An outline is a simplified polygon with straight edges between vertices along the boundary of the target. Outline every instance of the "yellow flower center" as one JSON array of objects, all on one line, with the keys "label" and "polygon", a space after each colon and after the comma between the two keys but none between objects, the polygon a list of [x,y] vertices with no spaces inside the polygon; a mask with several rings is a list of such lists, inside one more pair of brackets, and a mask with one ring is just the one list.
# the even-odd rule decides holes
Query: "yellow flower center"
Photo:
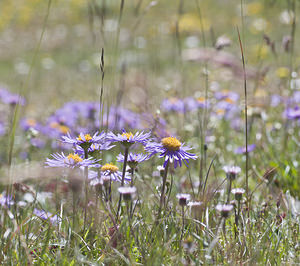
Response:
[{"label": "yellow flower center", "polygon": [[119,169],[116,165],[109,163],[106,164],[101,167],[101,171],[108,171],[113,172],[113,173],[118,171]]},{"label": "yellow flower center", "polygon": [[127,139],[128,140],[131,138],[129,137],[133,137],[133,134],[130,132],[126,133],[122,133],[123,138],[125,136]]},{"label": "yellow flower center", "polygon": [[67,126],[61,125],[59,127],[60,132],[64,134],[67,134],[69,132],[69,128]]},{"label": "yellow flower center", "polygon": [[50,127],[56,129],[60,131],[61,133],[66,134],[69,132],[69,128],[67,126],[63,125],[60,124],[56,122],[52,122],[50,125]]},{"label": "yellow flower center", "polygon": [[276,73],[278,77],[284,79],[282,78],[286,78],[288,77],[290,73],[289,74],[289,69],[285,67],[281,67],[277,69]]},{"label": "yellow flower center", "polygon": [[224,95],[227,95],[229,92],[229,90],[225,89],[221,91]]},{"label": "yellow flower center", "polygon": [[200,103],[204,103],[205,101],[205,97],[200,97],[196,99],[198,100],[197,101]]},{"label": "yellow flower center", "polygon": [[171,151],[177,151],[179,150],[181,146],[181,143],[177,138],[173,137],[166,137],[161,140],[162,145],[167,149]]},{"label": "yellow flower center", "polygon": [[231,98],[227,98],[224,100],[228,103],[233,104],[234,102]]},{"label": "yellow flower center", "polygon": [[83,161],[82,157],[81,159],[77,154],[70,154],[66,157],[70,160],[71,159],[75,160],[73,161],[77,163]]},{"label": "yellow flower center", "polygon": [[32,127],[36,125],[36,121],[33,119],[27,119],[27,124]]},{"label": "yellow flower center", "polygon": [[60,125],[56,122],[52,122],[51,124],[50,122],[50,127],[52,128],[56,128]]},{"label": "yellow flower center", "polygon": [[223,109],[219,109],[215,112],[219,115],[221,115],[225,114],[225,110]]},{"label": "yellow flower center", "polygon": [[[86,142],[88,142],[93,138],[89,135],[91,134],[86,134],[84,135],[85,141]],[[83,140],[80,135],[79,135],[77,139],[79,141],[83,141]]]},{"label": "yellow flower center", "polygon": [[170,98],[169,97],[169,102],[173,104],[177,103],[179,101],[178,98],[174,97]]}]

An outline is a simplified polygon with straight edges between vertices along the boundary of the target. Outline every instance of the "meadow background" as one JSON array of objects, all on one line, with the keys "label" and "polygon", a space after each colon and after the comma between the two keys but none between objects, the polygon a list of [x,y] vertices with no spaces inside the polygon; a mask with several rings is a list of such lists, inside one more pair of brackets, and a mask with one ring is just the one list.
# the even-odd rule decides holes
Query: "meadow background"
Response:
[{"label": "meadow background", "polygon": [[[131,264],[153,265],[244,264],[299,264],[300,239],[299,235],[300,147],[299,123],[300,119],[300,71],[298,1],[265,0],[261,1],[207,0],[149,1],[83,0],[53,1],[30,0],[0,0],[0,78],[1,118],[0,122],[1,144],[1,244],[0,261],[5,264],[112,265]],[[101,131],[120,133],[123,128],[134,133],[138,131],[151,132],[152,140],[159,141],[164,137],[175,136],[199,157],[180,167],[169,169],[166,205],[158,222],[159,202],[163,175],[157,167],[163,163],[163,159],[153,156],[135,169],[138,203],[129,216],[127,203],[123,203],[120,221],[116,210],[118,203],[118,181],[113,184],[113,201],[108,200],[93,187],[89,187],[89,210],[84,203],[86,197],[83,173],[73,174],[81,180],[75,185],[57,168],[45,168],[45,161],[55,152],[67,152],[70,148],[61,144],[61,137],[68,132],[73,136]],[[228,219],[216,210],[217,203],[228,203],[227,196],[229,179],[223,166],[239,166],[241,171],[232,183],[235,188],[246,188],[246,175],[249,175],[249,193],[244,193],[242,202],[237,201]],[[116,162],[116,155],[125,152],[121,145],[114,143],[114,149],[102,151],[100,165],[113,161],[122,170],[123,164]],[[239,31],[245,59],[247,79],[247,138],[248,152],[245,151],[245,90]],[[176,198],[177,193],[189,193],[193,202],[203,202],[202,207],[195,212],[191,206],[179,205]],[[88,229],[83,213],[85,208],[88,213]],[[116,216],[118,227],[111,216]]]}]

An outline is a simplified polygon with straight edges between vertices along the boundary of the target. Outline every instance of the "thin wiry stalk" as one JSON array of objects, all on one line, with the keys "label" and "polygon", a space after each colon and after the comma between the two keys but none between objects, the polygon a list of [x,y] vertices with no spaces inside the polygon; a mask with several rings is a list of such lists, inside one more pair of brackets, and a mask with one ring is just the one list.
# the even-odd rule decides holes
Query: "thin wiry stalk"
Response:
[{"label": "thin wiry stalk", "polygon": [[240,37],[240,33],[238,28],[237,26],[237,30],[240,47],[242,58],[243,69],[244,83],[244,89],[245,105],[244,109],[245,117],[245,141],[246,153],[245,151],[246,157],[245,173],[246,175],[246,194],[247,200],[248,214],[249,212],[249,193],[248,174],[249,155],[248,152],[248,119],[247,100],[247,78],[246,74],[245,63],[244,52],[242,42]]},{"label": "thin wiry stalk", "polygon": [[[123,170],[122,175],[121,186],[124,186],[125,180],[126,169],[128,157],[129,149],[127,146],[125,149],[124,157]],[[118,222],[120,207],[121,207],[122,195],[121,193],[120,193],[118,205],[117,212],[117,220]]]},{"label": "thin wiry stalk", "polygon": [[184,205],[182,205],[182,228],[180,240],[181,242],[183,237],[184,231],[184,225],[185,227],[184,218],[185,220],[184,215]]},{"label": "thin wiry stalk", "polygon": [[135,15],[138,16],[139,14],[139,13],[143,0],[139,0],[134,10]]},{"label": "thin wiry stalk", "polygon": [[124,8],[125,0],[121,0],[120,7],[119,15],[118,20],[117,34],[116,39],[115,49],[116,53],[118,51],[119,43],[120,32],[121,28],[121,24],[123,13]]},{"label": "thin wiry stalk", "polygon": [[[205,155],[206,151],[205,150],[205,140],[207,128],[208,114],[208,108],[207,104],[208,100],[208,66],[206,61],[204,62],[205,86],[205,100],[203,118],[201,122],[203,124],[201,125],[202,131],[200,135],[201,141],[200,139],[201,151],[200,166],[199,183],[198,194],[200,193],[201,187],[203,184],[203,178],[204,174],[203,174],[206,168]],[[195,0],[198,14],[200,22],[200,27],[201,35],[203,43],[203,47],[206,48],[206,40],[204,32],[203,20],[200,5],[198,0]]]},{"label": "thin wiry stalk", "polygon": [[157,218],[157,222],[158,222],[161,216],[161,212],[164,201],[165,191],[165,189],[167,177],[169,165],[169,161],[168,161],[166,166],[164,170],[163,181],[162,189],[161,191],[160,204]]},{"label": "thin wiry stalk", "polygon": [[[87,215],[88,201],[89,197],[88,188],[88,167],[87,165],[84,169],[84,173],[85,183],[84,182],[85,190],[85,200],[84,217],[84,233],[85,231],[87,220]],[[84,151],[84,155],[85,159],[88,159],[88,152],[86,148]]]},{"label": "thin wiry stalk", "polygon": [[136,22],[133,24],[132,25],[131,29],[132,37],[134,37],[137,30],[138,30],[139,26],[141,23],[142,19],[146,16],[147,12],[151,9],[151,7],[155,6],[158,3],[154,1],[151,1],[142,12],[140,10],[136,15]]},{"label": "thin wiry stalk", "polygon": [[94,30],[94,10],[93,6],[91,2],[89,2],[88,5],[88,19],[90,32],[92,36],[92,40],[94,44],[95,43],[96,37]]},{"label": "thin wiry stalk", "polygon": [[103,100],[104,82],[105,73],[104,66],[105,68],[104,59],[104,48],[102,48],[101,51],[100,69],[101,73],[101,79],[100,96],[99,100],[100,108],[100,112],[99,116],[100,122],[100,131],[102,131],[103,125],[103,108],[104,108],[103,104]]},{"label": "thin wiry stalk", "polygon": [[228,178],[228,184],[227,197],[226,204],[229,204],[231,190],[232,184],[232,178],[228,177],[227,180]]},{"label": "thin wiry stalk", "polygon": [[244,11],[243,0],[241,0],[240,3],[240,14],[241,18],[242,34],[242,42],[244,42],[244,28],[245,30],[244,25]]},{"label": "thin wiry stalk", "polygon": [[122,63],[120,79],[119,80],[119,89],[117,93],[116,100],[116,107],[115,122],[115,126],[113,127],[117,128],[118,125],[120,120],[119,108],[121,105],[121,104],[125,89],[125,85],[126,69],[126,63]]},{"label": "thin wiry stalk", "polygon": [[182,50],[181,43],[179,27],[179,23],[181,15],[182,15],[183,9],[183,0],[179,0],[179,4],[178,8],[177,19],[175,25],[175,36],[177,43],[179,58],[181,59]]},{"label": "thin wiry stalk", "polygon": [[104,31],[105,20],[106,14],[106,0],[102,0],[102,4],[101,7],[97,4],[95,0],[90,0],[90,4],[93,8],[96,15],[97,15],[101,22],[100,29],[100,34],[105,47],[106,41]]},{"label": "thin wiry stalk", "polygon": [[173,176],[171,172],[171,181],[168,193],[167,199],[164,205],[165,209],[167,205],[168,207],[168,202],[169,202],[172,190],[173,184],[173,179],[174,181]]},{"label": "thin wiry stalk", "polygon": [[205,180],[203,188],[203,197],[204,195],[206,186],[209,174],[214,161],[217,155],[215,155],[211,161],[210,165],[209,166],[208,170],[206,174]]},{"label": "thin wiry stalk", "polygon": [[131,168],[131,184],[130,184],[132,188],[134,185],[134,175],[135,169],[133,168]]},{"label": "thin wiry stalk", "polygon": [[290,69],[291,71],[293,70],[293,66],[294,50],[295,39],[296,27],[296,1],[294,0],[292,2],[292,10],[294,15],[292,23],[291,32],[291,37],[290,54]]}]

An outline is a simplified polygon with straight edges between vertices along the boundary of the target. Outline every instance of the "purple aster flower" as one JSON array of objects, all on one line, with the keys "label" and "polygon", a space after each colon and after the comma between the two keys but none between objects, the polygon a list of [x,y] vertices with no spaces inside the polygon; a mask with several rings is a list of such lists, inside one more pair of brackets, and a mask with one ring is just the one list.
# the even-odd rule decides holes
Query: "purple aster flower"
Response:
[{"label": "purple aster flower", "polygon": [[231,179],[232,180],[236,178],[237,177],[237,173],[238,175],[241,171],[241,168],[237,166],[224,166],[223,169],[225,171],[227,178]]},{"label": "purple aster flower", "polygon": [[209,100],[205,101],[205,97],[200,97],[195,99],[195,98],[192,97],[188,97],[184,99],[185,107],[187,111],[193,111],[199,109],[209,108],[210,106],[208,101]]},{"label": "purple aster flower", "polygon": [[[140,163],[149,159],[149,155],[144,154],[140,153],[136,154],[132,153],[129,153],[128,156],[127,162],[130,168],[135,169],[139,163]],[[117,157],[117,161],[123,163],[124,161],[124,155],[123,155],[120,153]]]},{"label": "purple aster flower", "polygon": [[283,101],[281,96],[277,94],[275,94],[271,96],[271,101],[270,105],[273,107],[276,107]]},{"label": "purple aster flower", "polygon": [[174,112],[184,113],[185,109],[185,105],[183,100],[175,97],[171,97],[173,98],[164,99],[162,102],[161,106],[162,110],[166,111],[167,112],[173,111]]},{"label": "purple aster flower", "polygon": [[238,112],[238,110],[239,110],[235,104],[235,102],[234,102],[228,98],[226,99],[221,101],[216,104],[216,108],[217,110],[222,109],[228,112],[231,111],[231,112],[235,111],[233,112]]},{"label": "purple aster flower", "polygon": [[124,146],[128,148],[129,147],[133,144],[135,143],[139,143],[143,145],[147,145],[145,144],[149,141],[151,134],[151,132],[145,133],[142,131],[143,132],[138,132],[133,135],[131,132],[126,132],[124,129],[122,133],[123,134],[119,134],[115,135],[114,133],[110,132],[107,134],[106,139],[107,141],[111,143],[114,142],[119,142]]},{"label": "purple aster flower", "polygon": [[[233,151],[237,154],[245,154],[246,152],[246,147],[239,147]],[[257,144],[252,144],[248,146],[248,152],[252,152],[254,149],[255,151],[256,145]]]},{"label": "purple aster flower", "polygon": [[33,147],[40,148],[44,148],[46,144],[45,141],[39,138],[32,138],[30,141],[30,142]]},{"label": "purple aster flower", "polygon": [[284,113],[287,118],[291,120],[296,120],[300,119],[300,107],[298,106],[297,106],[293,108],[287,108]]},{"label": "purple aster flower", "polygon": [[[99,177],[99,172],[91,170],[89,170],[88,175],[88,179],[90,180],[90,184],[91,186],[95,186],[95,187],[99,185],[101,186],[106,182],[106,178],[104,176],[104,178],[100,176]],[[110,183],[110,177],[108,177],[107,180],[108,182],[106,183]]]},{"label": "purple aster flower", "polygon": [[197,103],[195,99],[196,98],[191,97],[187,97],[182,101],[184,101],[185,111],[193,111],[197,109],[198,108]]},{"label": "purple aster flower", "polygon": [[27,118],[27,119],[25,118],[20,121],[20,125],[21,127],[24,131],[28,131],[31,128],[36,129],[34,130],[40,131],[41,127],[41,125],[34,119]]},{"label": "purple aster flower", "polygon": [[69,133],[67,133],[67,136],[62,136],[63,142],[66,143],[72,144],[75,146],[77,145],[82,147],[84,150],[88,150],[88,149],[92,144],[97,143],[101,143],[103,142],[105,137],[105,133],[103,131],[99,136],[97,131],[92,137],[90,134],[86,134],[80,133],[78,137],[73,139]]},{"label": "purple aster flower", "polygon": [[90,170],[88,173],[88,179],[90,180],[94,180],[92,179],[98,178],[98,172],[96,171]]},{"label": "purple aster flower", "polygon": [[56,139],[61,137],[62,136],[67,134],[70,130],[70,128],[64,124],[53,121],[51,122],[48,121],[46,126],[42,127],[38,127],[40,128],[38,130],[42,132],[45,135],[53,139]]},{"label": "purple aster flower", "polygon": [[[299,104],[300,102],[300,91],[295,91],[293,94],[293,102]],[[300,78],[299,81],[300,83]]]},{"label": "purple aster flower", "polygon": [[[122,180],[122,172],[120,172],[118,167],[115,165],[111,163],[106,163],[108,164],[103,165],[100,170],[101,170],[101,179],[106,177],[110,177],[111,181],[116,181],[121,182]],[[131,177],[129,176],[127,172],[125,174],[125,183],[127,183],[131,181]]]},{"label": "purple aster flower", "polygon": [[50,212],[46,212],[45,210],[40,210],[35,208],[33,212],[33,214],[40,218],[40,219],[44,220],[48,220],[54,225],[58,224],[59,223],[61,219],[56,215],[51,214]]},{"label": "purple aster flower", "polygon": [[56,154],[52,154],[53,159],[46,158],[46,165],[50,167],[66,167],[70,168],[81,167],[99,167],[100,165],[96,163],[100,161],[91,158],[85,159],[81,158],[78,154],[70,154],[67,156],[64,155],[64,153],[58,154],[60,153],[54,153]]},{"label": "purple aster flower", "polygon": [[173,137],[167,137],[162,139],[160,143],[150,143],[144,148],[150,153],[150,157],[151,156],[157,153],[160,153],[159,158],[165,158],[165,160],[163,166],[166,167],[166,166],[169,162],[172,163],[174,162],[174,166],[176,169],[178,162],[181,168],[182,165],[182,161],[187,165],[188,161],[189,163],[189,158],[194,160],[198,157],[192,153],[186,152],[192,148],[186,147],[185,148],[184,143],[181,143],[177,138]]},{"label": "purple aster flower", "polygon": [[6,196],[4,192],[3,194],[0,194],[0,205],[3,207],[8,207],[8,208],[12,205],[14,204],[14,200],[13,202],[12,197],[11,195]]},{"label": "purple aster flower", "polygon": [[223,90],[221,91],[215,92],[215,98],[218,100],[224,100],[229,99],[233,102],[234,102],[238,101],[239,97],[240,97],[238,93],[227,90]]},{"label": "purple aster flower", "polygon": [[58,109],[53,115],[48,118],[47,123],[47,124],[51,126],[54,123],[67,126],[69,128],[73,128],[76,126],[78,118],[78,116],[72,109],[62,108],[63,109]]},{"label": "purple aster flower", "polygon": [[[113,130],[113,129],[117,130],[121,130],[123,128],[141,128],[140,123],[141,123],[140,119],[140,115],[125,108],[121,107],[119,107],[111,106],[111,107],[108,114],[106,112],[103,116],[103,122],[109,129]],[[99,120],[96,120],[96,126],[100,126],[97,122],[99,123]]]},{"label": "purple aster flower", "polygon": [[6,104],[16,105],[17,104],[24,106],[26,101],[25,102],[25,98],[17,94],[14,94],[5,89],[0,89],[0,97],[2,101]]}]

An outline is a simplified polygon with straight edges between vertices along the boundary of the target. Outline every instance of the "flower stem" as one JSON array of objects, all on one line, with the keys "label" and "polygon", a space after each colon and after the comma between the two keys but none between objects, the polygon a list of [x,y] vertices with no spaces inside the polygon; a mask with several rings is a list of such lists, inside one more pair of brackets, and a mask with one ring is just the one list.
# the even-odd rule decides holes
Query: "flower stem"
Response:
[{"label": "flower stem", "polygon": [[169,166],[169,161],[168,161],[164,170],[163,183],[161,194],[160,201],[160,205],[158,213],[157,222],[160,218],[161,214],[162,206],[164,202],[165,190],[166,183],[168,170]]},{"label": "flower stem", "polygon": [[227,199],[226,203],[228,204],[230,199],[231,188],[232,184],[232,178],[230,177],[228,177],[229,184],[228,185],[228,190]]},{"label": "flower stem", "polygon": [[131,171],[132,171],[131,174],[131,187],[135,186],[134,185],[134,168],[132,168]]},{"label": "flower stem", "polygon": [[[129,148],[127,147],[126,146],[124,155],[123,170],[122,175],[121,186],[124,186],[125,180],[126,169],[128,157]],[[118,222],[120,208],[121,206],[122,194],[120,193],[118,205],[117,212],[117,220]]]},{"label": "flower stem", "polygon": [[[84,233],[85,231],[87,219],[87,215],[88,199],[88,169],[87,165],[84,169],[85,185],[85,200],[84,217]],[[88,150],[86,149],[84,149],[84,153],[85,159],[88,159]]]},{"label": "flower stem", "polygon": [[183,237],[184,231],[184,225],[185,227],[184,222],[184,205],[182,205],[182,230],[180,240],[181,242]]},{"label": "flower stem", "polygon": [[238,200],[237,213],[235,217],[235,238],[237,235],[237,233],[239,229],[238,228],[239,224],[240,210],[241,206],[240,202],[242,201]]}]

